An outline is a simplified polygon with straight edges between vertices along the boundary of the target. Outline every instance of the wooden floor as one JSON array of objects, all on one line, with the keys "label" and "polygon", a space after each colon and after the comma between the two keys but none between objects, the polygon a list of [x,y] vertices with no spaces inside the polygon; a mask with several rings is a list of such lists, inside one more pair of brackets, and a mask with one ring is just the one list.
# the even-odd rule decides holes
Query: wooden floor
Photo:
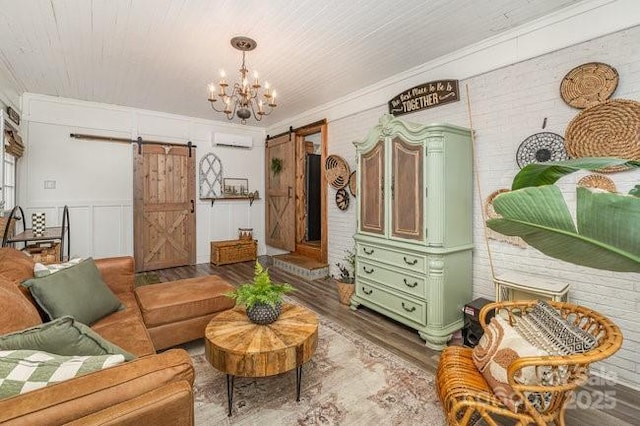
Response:
[{"label": "wooden floor", "polygon": [[[426,347],[415,331],[364,307],[354,311],[339,303],[335,283],[330,280],[316,280],[310,282],[271,267],[270,271],[272,279],[277,282],[288,282],[298,289],[290,296],[320,314],[325,316],[420,367],[435,374],[440,353]],[[566,416],[567,425],[591,426],[640,425],[640,393],[620,385],[606,384],[602,385],[594,384],[580,390],[576,403],[579,408],[569,409]],[[253,262],[235,264],[217,267],[210,264],[203,264],[156,271],[162,281],[208,275],[219,275],[235,285],[250,281],[253,275],[254,266]],[[607,398],[603,398],[603,391],[606,392]]]}]

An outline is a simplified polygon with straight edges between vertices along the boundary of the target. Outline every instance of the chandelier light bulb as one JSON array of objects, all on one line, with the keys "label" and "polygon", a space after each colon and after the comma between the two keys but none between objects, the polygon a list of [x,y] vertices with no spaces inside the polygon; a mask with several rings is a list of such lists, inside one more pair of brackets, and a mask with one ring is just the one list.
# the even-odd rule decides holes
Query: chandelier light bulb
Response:
[{"label": "chandelier light bulb", "polygon": [[214,83],[210,83],[209,85],[208,83],[209,96],[208,100],[213,102],[214,101],[217,99],[215,98],[216,92],[216,87]]}]

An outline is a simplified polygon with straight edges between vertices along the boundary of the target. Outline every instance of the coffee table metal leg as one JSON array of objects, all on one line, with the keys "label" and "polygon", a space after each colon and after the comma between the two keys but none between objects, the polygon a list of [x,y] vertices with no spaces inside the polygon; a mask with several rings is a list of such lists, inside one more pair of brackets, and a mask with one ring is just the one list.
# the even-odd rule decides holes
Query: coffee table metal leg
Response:
[{"label": "coffee table metal leg", "polygon": [[234,384],[234,376],[227,373],[226,378],[227,386],[228,408],[228,417],[231,417],[232,413],[233,388]]},{"label": "coffee table metal leg", "polygon": [[296,401],[299,402],[300,400],[301,381],[302,379],[302,365],[301,365],[296,368]]}]

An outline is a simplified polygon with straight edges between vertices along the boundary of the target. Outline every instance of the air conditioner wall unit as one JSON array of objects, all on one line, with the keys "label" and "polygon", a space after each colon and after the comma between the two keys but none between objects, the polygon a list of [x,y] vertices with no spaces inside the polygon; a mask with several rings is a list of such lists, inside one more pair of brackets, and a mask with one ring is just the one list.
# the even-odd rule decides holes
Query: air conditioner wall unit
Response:
[{"label": "air conditioner wall unit", "polygon": [[243,148],[248,149],[252,148],[252,137],[244,135],[216,132],[214,134],[212,146],[224,146],[238,148]]}]

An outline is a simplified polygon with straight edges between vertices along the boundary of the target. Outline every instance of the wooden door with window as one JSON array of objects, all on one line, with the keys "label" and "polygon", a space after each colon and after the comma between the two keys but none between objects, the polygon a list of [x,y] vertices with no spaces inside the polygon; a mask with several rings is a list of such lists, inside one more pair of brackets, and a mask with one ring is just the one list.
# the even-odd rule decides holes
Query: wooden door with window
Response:
[{"label": "wooden door with window", "polygon": [[[269,140],[266,149],[266,201],[266,245],[290,251],[295,251],[295,237],[296,229],[295,225],[296,189],[295,172],[296,168],[295,155],[295,135],[286,134],[279,137]],[[274,164],[280,164],[279,169]]]},{"label": "wooden door with window", "polygon": [[196,256],[195,223],[195,148],[176,145],[142,145],[139,153],[138,145],[134,145],[134,248],[136,271],[144,271],[195,264]]}]

